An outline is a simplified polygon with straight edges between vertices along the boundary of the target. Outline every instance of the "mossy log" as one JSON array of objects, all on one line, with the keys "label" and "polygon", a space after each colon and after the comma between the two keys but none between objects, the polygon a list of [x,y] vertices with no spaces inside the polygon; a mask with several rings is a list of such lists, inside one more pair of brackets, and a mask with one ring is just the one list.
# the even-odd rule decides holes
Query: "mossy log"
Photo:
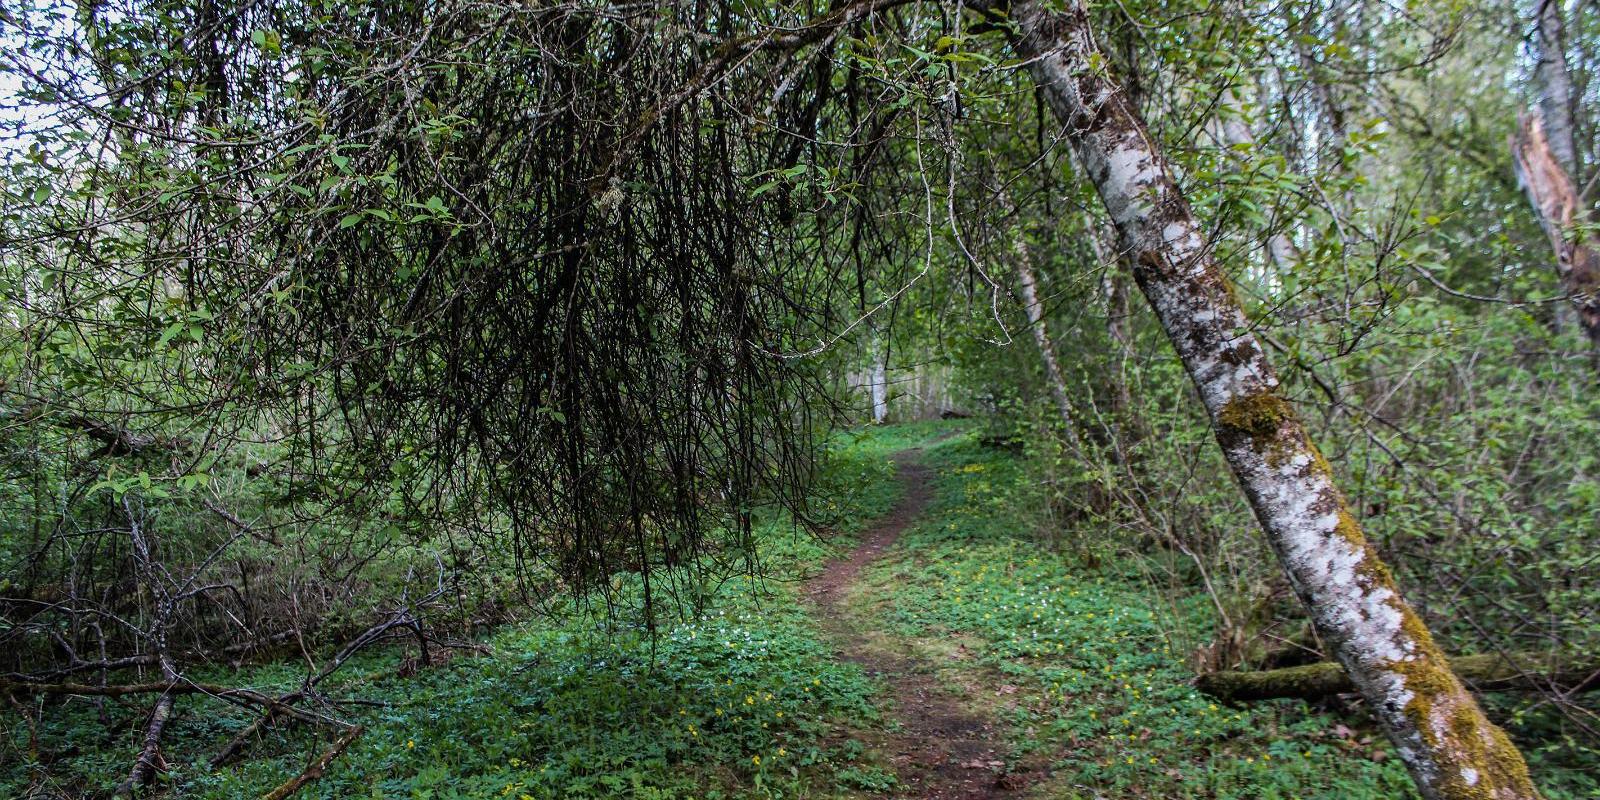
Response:
[{"label": "mossy log", "polygon": [[[1460,679],[1479,690],[1535,690],[1558,686],[1571,691],[1600,690],[1600,659],[1574,660],[1557,660],[1541,654],[1522,653],[1509,655],[1489,654],[1470,655],[1449,659],[1450,666]],[[1319,699],[1337,694],[1355,692],[1356,688],[1340,665],[1333,662],[1320,662],[1303,666],[1261,671],[1221,671],[1200,675],[1196,685],[1204,693],[1224,700],[1245,701],[1281,698]]]}]

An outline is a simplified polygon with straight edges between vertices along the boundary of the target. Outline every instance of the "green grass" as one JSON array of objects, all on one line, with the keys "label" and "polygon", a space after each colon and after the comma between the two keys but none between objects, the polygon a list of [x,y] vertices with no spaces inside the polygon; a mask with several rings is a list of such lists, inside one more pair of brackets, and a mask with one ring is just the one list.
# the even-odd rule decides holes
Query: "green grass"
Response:
[{"label": "green grass", "polygon": [[[819,773],[842,767],[827,741],[833,728],[877,719],[870,685],[855,667],[834,662],[797,606],[779,592],[763,599],[736,580],[719,610],[667,629],[652,643],[643,631],[586,620],[556,627],[522,626],[493,637],[493,657],[465,657],[409,677],[396,677],[400,654],[366,658],[346,668],[328,694],[384,703],[349,715],[369,729],[323,778],[301,796],[408,798],[706,797],[706,786],[745,796],[793,796]],[[290,776],[325,743],[303,734],[268,737],[242,766],[212,773],[203,762],[250,718],[216,702],[185,699],[168,733],[170,780],[183,798],[256,797]],[[133,747],[125,734],[87,757],[54,764],[57,781],[85,787],[110,787],[120,778]],[[56,752],[100,729],[85,703],[77,712],[48,714],[43,747]],[[288,665],[230,676],[236,684],[288,687],[297,673]],[[0,796],[26,796],[27,764],[17,764],[0,784]]]},{"label": "green grass", "polygon": [[[762,576],[723,583],[709,612],[667,609],[684,617],[650,637],[635,611],[638,586],[622,581],[619,610],[574,611],[562,620],[508,626],[488,641],[492,655],[462,654],[445,664],[401,678],[402,650],[361,656],[323,688],[330,697],[370,700],[341,712],[368,730],[302,798],[856,798],[891,789],[895,779],[862,741],[892,725],[880,689],[855,666],[837,662],[795,596],[795,580],[822,564],[830,549],[783,520],[769,520],[756,531]],[[814,514],[849,543],[851,534],[892,507],[900,493],[888,456],[917,445],[937,474],[933,503],[890,555],[867,572],[864,600],[895,636],[947,655],[958,641],[967,659],[938,658],[941,675],[969,686],[1005,688],[974,699],[993,710],[1012,742],[1013,760],[1052,764],[1052,777],[1036,791],[1043,798],[1391,798],[1416,796],[1410,780],[1385,741],[1362,720],[1316,712],[1295,701],[1231,707],[1198,694],[1174,642],[1202,639],[1210,618],[1200,597],[1158,597],[1123,564],[1097,568],[1043,546],[1036,530],[1041,492],[1018,455],[984,446],[961,423],[922,423],[841,435],[831,444]],[[29,731],[11,714],[0,725],[0,798],[73,796],[114,786],[127,770],[144,702],[106,706],[116,725],[104,726],[87,700],[47,707],[39,733],[40,752],[58,756],[47,766],[26,753]],[[253,716],[217,701],[185,696],[167,738],[171,796],[206,800],[257,796],[290,777],[327,746],[328,736],[301,729],[270,732],[239,765],[212,772],[205,761]],[[219,682],[279,690],[292,687],[304,668],[292,662],[196,676]],[[1593,781],[1534,750],[1535,768],[1552,800],[1591,796]]]},{"label": "green grass", "polygon": [[[1016,758],[1053,762],[1053,777],[1038,795],[1055,797],[1270,798],[1415,798],[1411,780],[1385,740],[1362,719],[1337,718],[1294,701],[1231,706],[1199,694],[1190,686],[1193,675],[1169,642],[1196,639],[1210,619],[1200,597],[1158,598],[1124,566],[1089,567],[1079,558],[1046,550],[1035,528],[1042,497],[1019,459],[1006,451],[983,447],[969,434],[927,447],[924,461],[937,470],[935,496],[923,520],[903,535],[893,557],[879,564],[869,577],[886,603],[883,611],[901,636],[936,641],[957,637],[976,646],[975,666],[1016,691],[994,700],[1003,703]],[[1580,796],[1552,783],[1550,797]],[[1178,625],[1190,628],[1185,637],[1173,637]]]},{"label": "green grass", "polygon": [[[832,797],[872,782],[873,768],[843,732],[881,723],[872,685],[855,666],[836,662],[794,596],[794,579],[821,564],[829,548],[785,520],[770,520],[755,531],[761,576],[735,578],[719,586],[710,610],[661,627],[653,640],[637,615],[637,583],[619,583],[617,608],[571,612],[561,623],[546,621],[508,627],[489,640],[492,656],[463,654],[444,665],[400,678],[402,651],[360,656],[321,688],[332,698],[360,698],[379,706],[349,706],[341,716],[368,728],[327,773],[297,796],[328,798]],[[107,706],[116,724],[104,726],[87,700],[47,708],[39,733],[41,753],[72,754],[45,765],[27,755],[29,729],[12,718],[1,726],[0,798],[104,792],[126,775],[145,702]],[[174,796],[208,799],[259,796],[293,775],[327,746],[329,737],[301,730],[269,733],[238,766],[211,771],[205,762],[254,716],[217,701],[187,695],[167,733],[168,782]],[[838,531],[843,545],[863,523],[889,510],[899,493],[880,441],[854,447],[845,438],[832,454],[815,515]],[[304,668],[293,662],[194,676],[215,682],[274,690],[292,689]],[[666,618],[689,612],[668,608]]]}]

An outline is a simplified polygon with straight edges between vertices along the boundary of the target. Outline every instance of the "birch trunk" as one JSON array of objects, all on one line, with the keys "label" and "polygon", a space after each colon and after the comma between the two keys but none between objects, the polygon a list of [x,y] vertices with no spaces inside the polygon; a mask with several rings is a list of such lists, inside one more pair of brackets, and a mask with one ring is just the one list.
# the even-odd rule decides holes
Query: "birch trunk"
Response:
[{"label": "birch trunk", "polygon": [[1216,264],[1163,156],[1103,65],[1109,63],[1094,41],[1086,12],[1079,1],[1054,14],[1033,0],[1009,6],[1012,42],[1059,121],[1115,224],[1124,249],[1131,256],[1135,278],[1173,344],[1206,407],[1227,460],[1313,622],[1376,714],[1426,798],[1537,798],[1522,756],[1499,728],[1490,723],[1454,673],[1423,623],[1400,596],[1388,571],[1376,555],[1291,405],[1278,394],[1279,382],[1238,301]]},{"label": "birch trunk", "polygon": [[1576,181],[1578,173],[1573,116],[1573,91],[1565,48],[1564,22],[1561,0],[1536,0],[1538,55],[1537,75],[1540,86],[1540,107],[1552,155],[1569,177]]},{"label": "birch trunk", "polygon": [[[1244,159],[1255,150],[1256,138],[1253,130],[1247,121],[1242,99],[1237,88],[1226,89],[1222,102],[1224,113],[1221,118],[1220,131],[1224,145],[1229,148],[1235,158]],[[1265,243],[1266,252],[1271,264],[1286,273],[1292,270],[1299,260],[1298,250],[1288,236],[1282,230],[1269,233]]]},{"label": "birch trunk", "polygon": [[1600,356],[1600,245],[1589,235],[1575,228],[1584,216],[1582,203],[1568,172],[1559,163],[1560,157],[1539,118],[1524,114],[1517,135],[1512,138],[1511,145],[1518,181],[1532,204],[1556,256],[1556,265],[1563,292],[1569,295],[1580,327],[1588,337],[1596,352]]},{"label": "birch trunk", "polygon": [[1102,284],[1106,313],[1105,328],[1107,336],[1116,349],[1116,362],[1111,378],[1114,384],[1111,388],[1112,417],[1116,426],[1112,440],[1119,462],[1126,462],[1129,448],[1136,439],[1142,438],[1144,431],[1138,420],[1129,417],[1132,401],[1127,378],[1128,364],[1134,360],[1132,337],[1128,328],[1131,318],[1126,277],[1126,260],[1119,255],[1110,239],[1112,235],[1092,214],[1087,216],[1086,224],[1090,231],[1088,238],[1098,263],[1103,271]]},{"label": "birch trunk", "polygon": [[880,350],[875,356],[870,382],[870,388],[872,408],[872,416],[874,424],[882,424],[886,421],[888,410],[886,365],[884,353]]},{"label": "birch trunk", "polygon": [[1054,351],[1054,346],[1048,331],[1048,324],[1044,317],[1042,303],[1038,296],[1037,281],[1026,246],[1019,241],[1016,246],[1016,269],[1022,299],[1030,326],[1044,366],[1048,383],[1062,419],[1074,437],[1077,425],[1064,375]]},{"label": "birch trunk", "polygon": [[[1045,372],[1045,376],[1071,444],[1081,452],[1078,425],[1063,371],[1057,358],[1038,291],[1038,282],[1031,251],[1019,225],[1013,232],[1013,254],[1021,299]],[[1007,216],[1014,216],[1017,210],[1008,193],[1002,189],[997,198]]]}]

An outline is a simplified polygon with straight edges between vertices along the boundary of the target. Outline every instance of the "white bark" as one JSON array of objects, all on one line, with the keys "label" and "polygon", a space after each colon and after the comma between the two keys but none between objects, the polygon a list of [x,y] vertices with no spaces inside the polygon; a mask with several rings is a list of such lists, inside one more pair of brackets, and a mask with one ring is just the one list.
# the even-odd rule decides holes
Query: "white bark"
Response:
[{"label": "white bark", "polygon": [[1567,175],[1576,179],[1577,164],[1573,115],[1573,91],[1565,48],[1564,18],[1561,0],[1534,0],[1536,4],[1538,55],[1537,75],[1540,88],[1540,109],[1552,153]]},{"label": "white bark", "polygon": [[888,410],[886,358],[881,349],[874,356],[873,368],[870,381],[870,389],[872,408],[872,416],[874,424],[882,424],[886,421]]},{"label": "white bark", "polygon": [[1517,178],[1535,211],[1552,247],[1562,288],[1572,299],[1558,323],[1568,326],[1574,319],[1589,338],[1596,353],[1600,355],[1600,242],[1577,227],[1584,217],[1583,203],[1569,174],[1560,164],[1553,142],[1548,137],[1539,117],[1524,114],[1517,134],[1510,139]]},{"label": "white bark", "polygon": [[1077,425],[1064,375],[1054,351],[1054,346],[1048,331],[1048,323],[1044,317],[1043,306],[1038,294],[1037,281],[1026,245],[1019,237],[1015,243],[1016,268],[1021,296],[1029,323],[1045,369],[1046,378],[1058,407],[1058,411],[1070,434],[1076,436]]},{"label": "white bark", "polygon": [[1332,476],[1291,406],[1277,394],[1278,380],[1225,277],[1216,266],[1198,224],[1176,186],[1167,162],[1103,65],[1109,62],[1093,39],[1086,11],[1076,0],[1055,14],[1031,0],[1010,6],[1014,45],[1046,98],[1104,204],[1133,263],[1135,277],[1179,355],[1213,421],[1224,454],[1315,625],[1370,704],[1426,798],[1537,798],[1521,754],[1488,719],[1454,674],[1424,625],[1399,595],[1389,573],[1368,544]]},{"label": "white bark", "polygon": [[1132,401],[1126,376],[1127,365],[1134,360],[1132,336],[1128,328],[1132,321],[1123,265],[1128,261],[1115,252],[1116,248],[1110,240],[1113,234],[1090,214],[1086,224],[1090,229],[1089,242],[1103,271],[1102,284],[1106,314],[1105,326],[1107,337],[1116,348],[1116,364],[1112,387],[1113,415],[1117,428],[1113,436],[1114,452],[1120,461],[1126,458],[1125,448],[1129,443],[1127,436],[1131,431],[1137,431],[1137,426],[1124,427]]},{"label": "white bark", "polygon": [[[1071,443],[1081,452],[1077,423],[1065,377],[1055,353],[1038,288],[1038,281],[1033,265],[1032,253],[1022,231],[1018,229],[1012,232],[1013,255],[1020,295],[1033,337],[1040,353],[1046,379]],[[996,198],[1008,216],[1015,215],[1016,209],[1008,192],[1002,189]]]},{"label": "white bark", "polygon": [[[1222,142],[1234,153],[1234,157],[1243,159],[1253,152],[1256,142],[1254,131],[1248,121],[1243,101],[1237,88],[1226,89],[1222,101],[1223,113],[1220,126]],[[1265,244],[1266,252],[1271,264],[1283,272],[1291,271],[1299,260],[1299,253],[1291,239],[1281,231],[1275,231],[1268,236]]]}]

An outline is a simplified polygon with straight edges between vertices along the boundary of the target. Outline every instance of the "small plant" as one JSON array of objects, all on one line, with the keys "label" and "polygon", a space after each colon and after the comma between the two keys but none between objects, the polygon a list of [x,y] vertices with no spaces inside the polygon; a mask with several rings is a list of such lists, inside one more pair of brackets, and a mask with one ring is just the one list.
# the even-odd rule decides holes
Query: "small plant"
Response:
[{"label": "small plant", "polygon": [[835,778],[837,783],[842,787],[877,792],[886,792],[895,788],[898,782],[893,774],[876,767],[866,766],[851,766],[837,771]]}]

